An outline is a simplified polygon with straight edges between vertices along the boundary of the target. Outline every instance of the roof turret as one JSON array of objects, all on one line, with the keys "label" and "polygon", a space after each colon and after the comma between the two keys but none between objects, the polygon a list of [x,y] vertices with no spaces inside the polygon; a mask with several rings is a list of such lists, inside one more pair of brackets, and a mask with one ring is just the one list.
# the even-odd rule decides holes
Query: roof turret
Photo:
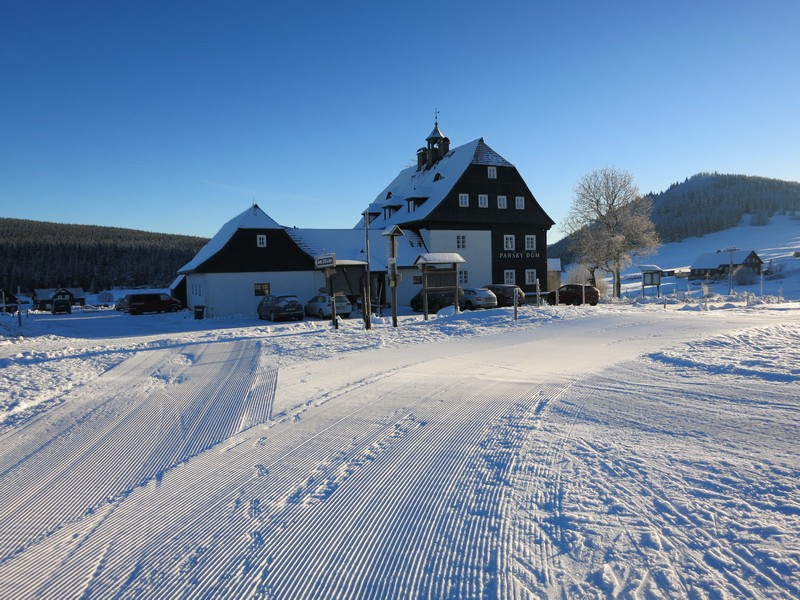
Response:
[{"label": "roof turret", "polygon": [[435,144],[445,139],[445,137],[440,130],[438,124],[438,118],[435,122],[434,128],[430,134],[425,140],[430,144]]}]

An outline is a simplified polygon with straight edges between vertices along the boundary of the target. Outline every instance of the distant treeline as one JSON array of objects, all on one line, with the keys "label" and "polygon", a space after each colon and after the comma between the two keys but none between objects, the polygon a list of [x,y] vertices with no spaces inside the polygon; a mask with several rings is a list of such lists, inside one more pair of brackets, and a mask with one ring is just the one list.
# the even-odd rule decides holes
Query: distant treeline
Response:
[{"label": "distant treeline", "polygon": [[652,218],[662,242],[676,241],[738,226],[746,213],[752,215],[751,225],[767,225],[772,215],[800,210],[800,183],[752,176],[702,173],[670,186],[666,191],[656,194],[650,194],[653,200]]},{"label": "distant treeline", "polygon": [[[740,225],[745,215],[751,215],[750,225],[767,225],[773,214],[800,212],[800,183],[752,176],[711,173],[700,173],[670,186],[665,192],[647,194],[653,201],[652,220],[662,243],[677,241],[731,228]],[[548,257],[561,259],[563,265],[576,262],[569,249],[569,238],[567,237],[548,247]]]},{"label": "distant treeline", "polygon": [[119,228],[84,225],[61,224],[18,219],[0,218],[0,288],[16,292],[18,287],[27,292],[37,288],[80,287],[89,292],[95,292],[119,286],[125,287],[148,286],[166,287],[175,279],[177,269],[189,261],[208,240],[197,237],[155,233]]}]

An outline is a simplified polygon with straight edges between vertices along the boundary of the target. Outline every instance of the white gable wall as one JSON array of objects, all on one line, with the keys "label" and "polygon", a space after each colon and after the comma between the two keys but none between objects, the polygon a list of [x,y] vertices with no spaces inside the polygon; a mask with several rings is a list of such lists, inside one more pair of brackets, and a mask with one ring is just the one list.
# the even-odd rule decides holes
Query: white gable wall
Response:
[{"label": "white gable wall", "polygon": [[[424,230],[420,233],[430,253],[446,252],[459,254],[466,260],[464,264],[459,265],[459,271],[464,270],[468,272],[468,281],[466,285],[472,287],[478,287],[492,283],[492,260],[491,231],[461,230],[455,229],[451,230]],[[465,247],[457,248],[457,236],[464,236]]]},{"label": "white gable wall", "polygon": [[[411,299],[417,292],[421,286],[413,283],[415,276],[421,276],[421,271],[415,267],[413,268],[399,268],[398,273],[401,279],[397,289],[398,297],[398,307],[408,307]],[[391,290],[387,290],[387,299],[391,299]]]},{"label": "white gable wall", "polygon": [[303,272],[236,273],[187,274],[187,301],[190,309],[199,305],[206,306],[206,317],[216,317],[240,314],[255,314],[261,296],[255,296],[255,283],[270,283],[270,293],[285,294],[296,294],[303,303],[315,295],[326,284],[322,271],[301,271]]}]

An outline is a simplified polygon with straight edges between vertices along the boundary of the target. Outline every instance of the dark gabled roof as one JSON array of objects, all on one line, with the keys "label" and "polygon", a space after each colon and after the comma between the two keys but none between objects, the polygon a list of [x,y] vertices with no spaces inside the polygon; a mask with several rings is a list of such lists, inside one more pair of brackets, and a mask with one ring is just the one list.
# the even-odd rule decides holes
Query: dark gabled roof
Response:
[{"label": "dark gabled roof", "polygon": [[711,252],[703,254],[692,263],[690,269],[717,269],[727,267],[730,263],[734,265],[743,265],[745,261],[751,254],[755,254],[756,258],[761,261],[760,257],[752,250],[738,250],[731,253],[724,251]]},{"label": "dark gabled roof", "polygon": [[[312,257],[328,253],[334,253],[341,264],[365,264],[366,260],[364,231],[352,229],[306,229],[282,227],[257,206],[254,205],[226,223],[219,231],[197,254],[193,259],[179,270],[179,274],[173,285],[177,285],[181,277],[196,270],[223,249],[239,230],[245,229],[258,230],[282,230],[302,253]],[[425,248],[422,239],[414,232],[406,231],[398,244],[398,266],[412,266],[415,258]],[[376,250],[370,254],[371,268],[377,270],[387,270],[385,252],[376,249],[383,248],[386,242],[381,237],[383,229],[369,229],[370,242]]]},{"label": "dark gabled roof", "polygon": [[200,249],[191,261],[178,270],[179,274],[191,272],[195,270],[225,247],[225,246],[239,229],[259,229],[263,230],[274,229],[285,229],[265,213],[258,205],[255,204],[226,223],[210,241]]},{"label": "dark gabled roof", "polygon": [[58,288],[35,289],[34,294],[38,299],[47,298],[52,298],[58,291],[64,290],[70,293],[75,298],[85,298],[85,291],[79,287],[70,287],[68,288],[62,287]]},{"label": "dark gabled roof", "polygon": [[482,138],[481,138],[476,148],[472,164],[486,165],[491,166],[496,166],[513,167],[513,165],[484,143]]}]

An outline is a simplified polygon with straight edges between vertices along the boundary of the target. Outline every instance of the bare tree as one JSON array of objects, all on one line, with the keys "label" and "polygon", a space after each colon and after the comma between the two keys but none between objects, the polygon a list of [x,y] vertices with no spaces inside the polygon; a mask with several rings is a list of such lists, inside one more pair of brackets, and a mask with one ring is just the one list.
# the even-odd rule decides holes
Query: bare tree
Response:
[{"label": "bare tree", "polygon": [[572,240],[570,248],[590,269],[594,267],[612,274],[614,279],[614,296],[619,297],[621,290],[620,271],[635,255],[654,250],[660,243],[651,218],[652,203],[649,198],[643,198],[633,182],[633,176],[628,172],[608,167],[582,176],[575,189],[573,203],[564,225]]}]

